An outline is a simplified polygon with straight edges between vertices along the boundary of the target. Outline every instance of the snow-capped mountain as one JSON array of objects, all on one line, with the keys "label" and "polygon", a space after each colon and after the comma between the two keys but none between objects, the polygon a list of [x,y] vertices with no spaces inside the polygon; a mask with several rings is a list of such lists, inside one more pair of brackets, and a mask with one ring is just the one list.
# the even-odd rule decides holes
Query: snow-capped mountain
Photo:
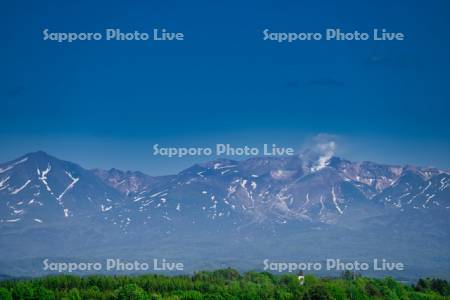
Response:
[{"label": "snow-capped mountain", "polygon": [[2,224],[27,223],[35,223],[40,224],[45,221],[52,222],[62,219],[92,217],[108,207],[120,205],[122,197],[118,191],[104,184],[102,180],[92,172],[84,169],[76,164],[60,160],[41,152],[36,152],[21,157],[15,160],[0,165],[0,197],[1,201],[0,218]]},{"label": "snow-capped mountain", "polygon": [[333,157],[321,168],[314,167],[312,162],[302,160],[299,156],[278,158],[270,157],[254,158],[242,161],[220,160],[195,165],[173,176],[154,177],[138,172],[111,170],[87,170],[75,164],[57,159],[43,152],[35,152],[0,165],[0,197],[2,205],[0,212],[0,223],[5,224],[32,222],[36,223],[51,222],[61,219],[91,217],[109,221],[118,226],[154,219],[164,221],[196,217],[212,220],[231,219],[253,222],[273,222],[284,223],[294,220],[315,221],[329,223],[337,222],[357,209],[364,209],[367,214],[384,209],[388,212],[389,208],[403,211],[411,209],[439,209],[450,210],[450,176],[448,171],[432,168],[381,165],[369,162],[356,163]]},{"label": "snow-capped mountain", "polygon": [[276,222],[285,223],[291,220],[304,220],[334,223],[355,211],[364,209],[367,214],[384,210],[397,209],[403,211],[410,209],[450,209],[449,172],[437,169],[380,165],[368,162],[356,163],[332,157],[323,168],[310,167],[299,157],[288,158],[255,158],[243,161],[219,160],[193,166],[156,188],[141,191],[134,200],[141,204],[140,208],[150,213],[158,209],[165,210],[165,215],[186,207],[197,211],[202,210],[209,219],[222,219],[237,216],[257,222]]},{"label": "snow-capped mountain", "polygon": [[[439,261],[426,245],[432,245],[435,250],[450,249],[450,174],[447,170],[409,166],[382,165],[370,162],[353,162],[336,157],[307,159],[303,156],[279,157],[258,157],[240,161],[222,159],[198,164],[171,176],[151,176],[138,172],[116,170],[87,170],[76,164],[58,159],[43,152],[27,154],[9,162],[0,164],[0,245],[0,271],[9,269],[3,264],[26,257],[101,256],[110,253],[135,257],[149,254],[188,259],[198,268],[205,267],[202,263],[205,259],[210,262],[206,267],[238,264],[252,269],[261,257],[296,258],[299,252],[292,247],[301,245],[302,256],[308,259],[338,254],[346,257],[397,256],[420,269],[425,263],[438,269],[449,270],[450,264]],[[389,247],[378,248],[379,241],[389,242]],[[205,252],[201,258],[197,256],[198,251]],[[232,253],[240,253],[239,259]]]}]

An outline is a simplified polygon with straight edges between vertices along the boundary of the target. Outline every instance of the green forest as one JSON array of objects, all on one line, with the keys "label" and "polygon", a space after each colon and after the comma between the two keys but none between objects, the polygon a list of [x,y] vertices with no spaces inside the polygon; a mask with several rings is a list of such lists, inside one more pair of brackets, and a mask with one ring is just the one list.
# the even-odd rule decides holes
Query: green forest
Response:
[{"label": "green forest", "polygon": [[347,272],[336,278],[320,278],[310,275],[306,276],[302,286],[296,275],[275,275],[264,272],[249,272],[242,274],[232,269],[224,269],[210,272],[202,271],[189,276],[142,275],[138,276],[105,276],[99,275],[82,277],[63,275],[29,279],[6,280],[0,282],[0,300],[77,300],[84,299],[113,300],[188,299],[208,299],[212,300],[227,299],[300,299],[305,300],[338,299],[450,299],[450,284],[446,280],[425,278],[420,280],[416,283],[411,285],[403,284],[391,278],[375,279],[358,276]]}]

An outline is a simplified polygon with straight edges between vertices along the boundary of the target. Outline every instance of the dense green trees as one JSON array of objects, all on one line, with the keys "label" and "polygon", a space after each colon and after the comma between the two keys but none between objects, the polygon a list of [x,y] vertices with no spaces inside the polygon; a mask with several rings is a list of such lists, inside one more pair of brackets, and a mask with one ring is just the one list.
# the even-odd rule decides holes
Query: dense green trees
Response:
[{"label": "dense green trees", "polygon": [[12,295],[10,291],[8,289],[4,288],[0,288],[0,299],[3,300],[12,300]]},{"label": "dense green trees", "polygon": [[379,279],[372,279],[345,273],[339,278],[319,278],[309,275],[305,277],[304,285],[300,285],[296,275],[275,275],[264,272],[249,272],[242,274],[232,269],[225,269],[211,272],[199,272],[191,276],[172,276],[151,275],[133,276],[91,276],[83,277],[62,275],[26,280],[12,280],[0,282],[0,300],[169,300],[245,300],[264,299],[273,300],[277,299],[286,300],[343,300],[350,299],[355,300],[378,299],[405,300],[450,299],[450,285],[447,281],[439,279],[422,279],[412,286],[408,286],[400,283],[391,278]]},{"label": "dense green trees", "polygon": [[450,284],[448,281],[440,279],[431,278],[427,278],[425,279],[420,279],[414,287],[415,290],[419,292],[429,292],[427,293],[433,292],[437,293],[441,295],[450,296]]}]

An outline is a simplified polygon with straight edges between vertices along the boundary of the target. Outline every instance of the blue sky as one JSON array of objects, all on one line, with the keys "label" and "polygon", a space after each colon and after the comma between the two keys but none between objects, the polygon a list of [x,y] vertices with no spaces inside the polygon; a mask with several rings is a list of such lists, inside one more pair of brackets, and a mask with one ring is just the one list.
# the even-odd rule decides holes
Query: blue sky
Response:
[{"label": "blue sky", "polygon": [[[375,2],[335,1],[222,1],[169,1],[38,1],[3,2],[0,9],[2,46],[0,50],[0,161],[5,161],[31,151],[44,150],[56,156],[77,162],[86,167],[137,169],[153,174],[173,173],[205,158],[170,159],[152,156],[152,145],[156,143],[173,146],[207,146],[216,143],[231,143],[239,146],[272,143],[298,148],[317,134],[325,133],[338,137],[337,154],[350,159],[437,166],[450,169],[450,37],[447,31],[450,26],[450,3],[446,1],[379,1]],[[374,28],[384,28],[405,33],[406,39],[400,42],[340,42],[326,41],[279,44],[262,40],[262,30],[268,28],[273,31],[320,31],[337,27],[347,31],[370,31]],[[168,43],[107,41],[62,43],[43,41],[42,30],[46,28],[53,32],[101,32],[106,28],[119,28],[123,31],[150,31],[156,27],[185,33],[185,41]]]}]

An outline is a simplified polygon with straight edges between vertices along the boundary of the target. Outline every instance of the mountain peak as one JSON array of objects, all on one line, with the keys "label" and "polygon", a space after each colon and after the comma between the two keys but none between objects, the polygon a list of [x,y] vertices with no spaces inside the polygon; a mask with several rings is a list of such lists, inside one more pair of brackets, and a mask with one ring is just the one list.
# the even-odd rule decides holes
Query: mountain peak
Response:
[{"label": "mountain peak", "polygon": [[56,158],[50,155],[43,151],[37,151],[35,152],[31,152],[14,159],[6,162],[0,162],[0,165],[5,165],[14,166],[28,162],[32,161],[36,163],[37,162],[43,162],[57,160]]},{"label": "mountain peak", "polygon": [[30,159],[42,160],[45,159],[45,160],[52,159],[56,159],[55,157],[41,150],[39,150],[37,151],[28,153],[19,158],[18,159],[18,160],[22,159],[26,157]]}]

